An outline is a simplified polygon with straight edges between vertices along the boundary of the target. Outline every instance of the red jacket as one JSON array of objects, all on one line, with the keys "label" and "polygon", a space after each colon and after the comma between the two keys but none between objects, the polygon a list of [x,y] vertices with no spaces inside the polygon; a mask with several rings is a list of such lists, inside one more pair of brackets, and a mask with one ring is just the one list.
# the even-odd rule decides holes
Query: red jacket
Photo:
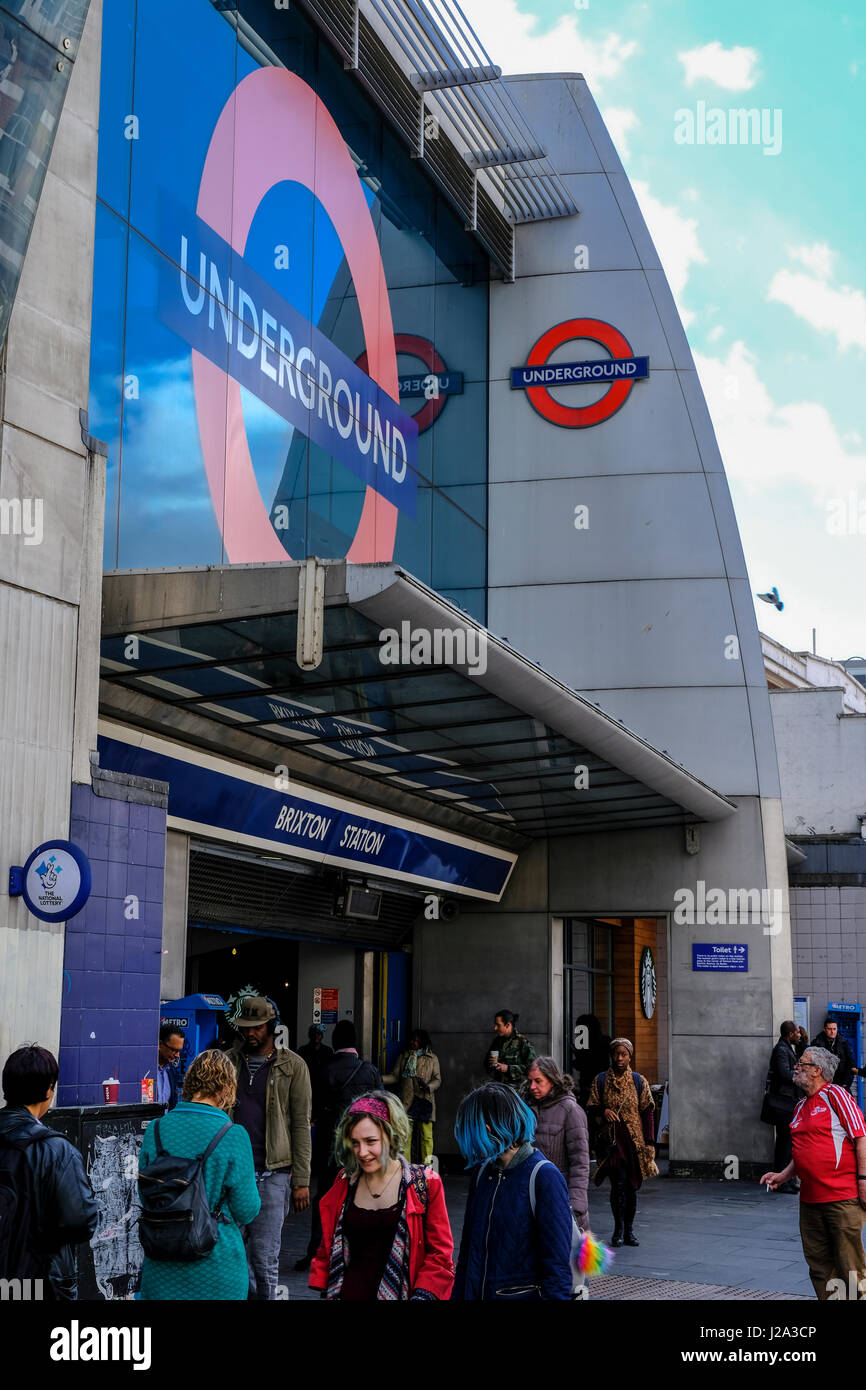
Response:
[{"label": "red jacket", "polygon": [[[440,1177],[428,1167],[425,1171],[428,1185],[428,1208],[426,1214],[414,1186],[408,1185],[406,1214],[410,1246],[410,1293],[422,1288],[443,1302],[449,1300],[454,1281],[453,1240],[445,1202],[443,1186]],[[345,1170],[340,1170],[331,1189],[321,1198],[320,1209],[323,1235],[318,1251],[310,1266],[309,1286],[323,1291],[327,1288],[331,1250],[339,1214],[345,1202],[348,1186]]]}]

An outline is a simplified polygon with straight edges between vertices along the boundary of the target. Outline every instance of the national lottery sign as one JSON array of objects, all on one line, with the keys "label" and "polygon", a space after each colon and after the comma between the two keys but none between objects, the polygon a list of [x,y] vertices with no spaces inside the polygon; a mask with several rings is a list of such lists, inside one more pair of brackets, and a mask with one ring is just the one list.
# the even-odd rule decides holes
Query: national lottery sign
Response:
[{"label": "national lottery sign", "polygon": [[[511,389],[525,389],[534,409],[552,424],[567,428],[583,428],[601,423],[617,412],[625,402],[635,382],[647,378],[649,373],[649,357],[635,356],[626,337],[610,324],[591,318],[579,318],[563,322],[548,330],[537,340],[530,352],[525,365],[511,370]],[[575,340],[595,341],[611,355],[601,359],[549,363],[551,354],[566,343]],[[553,396],[548,388],[574,385],[604,385],[608,388],[599,399],[586,405],[566,405]]]},{"label": "national lottery sign", "polygon": [[[162,320],[193,347],[193,375],[199,430],[210,492],[230,564],[291,559],[273,527],[254,472],[243,415],[241,386],[248,390],[368,484],[360,521],[346,558],[354,562],[387,561],[393,557],[398,510],[416,516],[418,424],[400,408],[396,349],[385,275],[375,228],[350,153],[325,105],[299,77],[281,68],[265,67],[241,80],[220,114],[205,158],[195,217],[164,200],[162,240],[174,263],[162,269],[159,299]],[[270,190],[282,181],[299,183],[319,199],[337,234],[354,284],[364,334],[366,371],[354,363],[242,258],[255,213]],[[262,132],[292,132],[276,141]]]}]

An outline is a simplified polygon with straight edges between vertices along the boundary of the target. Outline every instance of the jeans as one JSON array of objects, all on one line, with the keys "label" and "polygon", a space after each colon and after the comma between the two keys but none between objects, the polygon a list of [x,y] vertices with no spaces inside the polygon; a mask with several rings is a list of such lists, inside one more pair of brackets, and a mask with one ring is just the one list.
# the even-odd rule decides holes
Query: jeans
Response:
[{"label": "jeans", "polygon": [[286,1170],[265,1175],[256,1174],[257,1187],[261,1201],[261,1211],[247,1227],[247,1259],[250,1277],[250,1298],[260,1301],[275,1301],[279,1272],[279,1259],[283,1226],[290,1207],[291,1195],[291,1173]]}]

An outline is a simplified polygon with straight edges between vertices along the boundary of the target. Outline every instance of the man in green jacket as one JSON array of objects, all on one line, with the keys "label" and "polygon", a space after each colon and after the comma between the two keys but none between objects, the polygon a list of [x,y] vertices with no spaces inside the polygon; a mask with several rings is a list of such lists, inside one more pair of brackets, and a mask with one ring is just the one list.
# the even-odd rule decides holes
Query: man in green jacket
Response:
[{"label": "man in green jacket", "polygon": [[270,1302],[276,1298],[282,1229],[290,1207],[300,1212],[309,1206],[311,1085],[309,1071],[303,1059],[291,1050],[277,1047],[274,1036],[279,1019],[273,1002],[262,996],[247,996],[233,1025],[242,1034],[228,1054],[238,1074],[237,1100],[233,1114],[234,1122],[244,1126],[250,1138],[262,1210],[248,1228],[247,1258],[250,1271],[251,1297]]},{"label": "man in green jacket", "polygon": [[517,1032],[518,1014],[503,1009],[495,1014],[493,1043],[484,1060],[484,1069],[492,1080],[517,1088],[526,1080],[529,1068],[536,1055],[534,1047],[525,1036]]}]

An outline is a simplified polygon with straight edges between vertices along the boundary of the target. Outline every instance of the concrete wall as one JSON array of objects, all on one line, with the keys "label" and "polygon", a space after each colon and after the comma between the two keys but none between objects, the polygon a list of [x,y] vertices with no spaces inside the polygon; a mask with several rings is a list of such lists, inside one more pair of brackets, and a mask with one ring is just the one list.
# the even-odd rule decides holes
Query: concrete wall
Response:
[{"label": "concrete wall", "polygon": [[[585,912],[601,915],[666,915],[669,920],[669,973],[671,1158],[712,1164],[731,1152],[753,1162],[768,1156],[766,1128],[757,1119],[767,1060],[779,1022],[793,1006],[790,979],[786,998],[773,996],[773,949],[777,940],[785,951],[789,935],[786,895],[782,894],[778,935],[766,935],[764,923],[730,921],[727,925],[675,922],[676,892],[687,887],[697,894],[699,880],[709,889],[757,888],[768,882],[759,799],[741,799],[737,816],[719,824],[702,826],[700,853],[687,855],[682,830],[674,829],[557,839],[550,844],[550,910],[565,915]],[[692,971],[692,944],[696,942],[743,943],[749,946],[748,975]],[[745,1104],[743,1096],[758,1096],[757,1105]]]},{"label": "concrete wall", "polygon": [[483,1069],[483,1058],[491,1044],[494,1014],[504,1007],[520,1014],[518,1029],[528,1036],[538,1052],[550,1051],[551,990],[550,917],[547,904],[547,844],[539,841],[521,855],[500,906],[461,907],[459,918],[449,923],[419,919],[415,927],[413,953],[413,1018],[429,1032],[440,1063],[442,1085],[437,1095],[437,1118],[433,1147],[439,1155],[457,1153],[452,1127],[460,1101],[469,1090],[489,1079]]},{"label": "concrete wall", "polygon": [[189,834],[171,830],[166,835],[163,915],[163,923],[160,1000],[169,1000],[185,997],[186,991],[189,862]]},{"label": "concrete wall", "polygon": [[859,834],[858,815],[866,815],[866,716],[845,714],[842,690],[776,690],[770,698],[779,760],[785,833],[790,835]]},{"label": "concrete wall", "polygon": [[[578,76],[508,78],[508,86],[580,209],[576,216],[517,228],[517,283],[491,285],[490,382],[489,627],[724,794],[778,796],[778,777],[764,670],[749,581],[721,457],[682,324],[637,202],[585,82]],[[619,412],[591,428],[567,428],[551,423],[534,410],[524,391],[510,389],[510,374],[546,330],[577,316],[601,320],[624,334],[635,354],[650,357],[650,379],[635,384]],[[603,358],[607,352],[586,338],[564,344],[549,357],[552,364]],[[552,389],[565,406],[585,405],[600,397],[600,387],[573,385]],[[589,508],[589,526],[577,531],[574,513],[579,504]],[[575,270],[575,248],[588,247],[589,269]]]},{"label": "concrete wall", "polygon": [[9,900],[7,865],[21,862],[43,839],[68,835],[74,745],[79,743],[78,774],[87,778],[89,749],[95,747],[95,671],[84,695],[75,680],[81,644],[93,653],[92,633],[99,620],[99,587],[91,581],[101,553],[103,462],[89,459],[81,439],[78,410],[87,404],[96,165],[101,2],[93,0],[69,86],[24,265],[7,338],[0,410],[0,498],[41,500],[43,517],[43,542],[28,546],[23,535],[0,535],[0,644],[5,674],[0,686],[0,824],[3,828],[4,870],[0,877],[0,1056],[33,1038],[56,1052],[59,1043],[64,929],[32,919],[20,899]]},{"label": "concrete wall", "polygon": [[[307,1042],[307,1031],[312,1021],[313,989],[321,987],[335,987],[339,989],[339,1017],[352,1019],[361,1034],[362,1023],[360,1012],[356,1018],[356,977],[358,952],[354,949],[305,942],[299,944],[297,1036],[291,1040],[292,1049]],[[333,1027],[329,1024],[325,1037],[326,1044],[331,1045]]]},{"label": "concrete wall", "polygon": [[[746,1163],[764,1163],[770,1156],[769,1130],[758,1121],[763,1080],[779,1022],[793,1010],[790,964],[786,984],[774,964],[774,953],[790,957],[787,894],[779,899],[778,935],[767,934],[776,922],[728,920],[724,925],[673,921],[678,889],[724,889],[759,888],[768,882],[760,799],[741,800],[737,817],[702,829],[699,854],[687,855],[681,828],[566,837],[534,844],[521,858],[500,906],[462,912],[456,923],[418,922],[414,940],[415,1015],[433,1037],[444,1075],[435,1145],[440,1153],[455,1153],[452,1122],[462,1095],[485,1078],[480,1065],[495,1010],[506,1006],[520,1013],[520,1027],[538,1049],[560,1051],[559,1030],[552,1036],[557,963],[551,959],[553,920],[571,915],[656,916],[667,924],[659,934],[659,1077],[670,1079],[671,1158],[687,1164],[716,1164],[732,1153]],[[692,971],[693,942],[742,943],[749,947],[748,975]]]}]

